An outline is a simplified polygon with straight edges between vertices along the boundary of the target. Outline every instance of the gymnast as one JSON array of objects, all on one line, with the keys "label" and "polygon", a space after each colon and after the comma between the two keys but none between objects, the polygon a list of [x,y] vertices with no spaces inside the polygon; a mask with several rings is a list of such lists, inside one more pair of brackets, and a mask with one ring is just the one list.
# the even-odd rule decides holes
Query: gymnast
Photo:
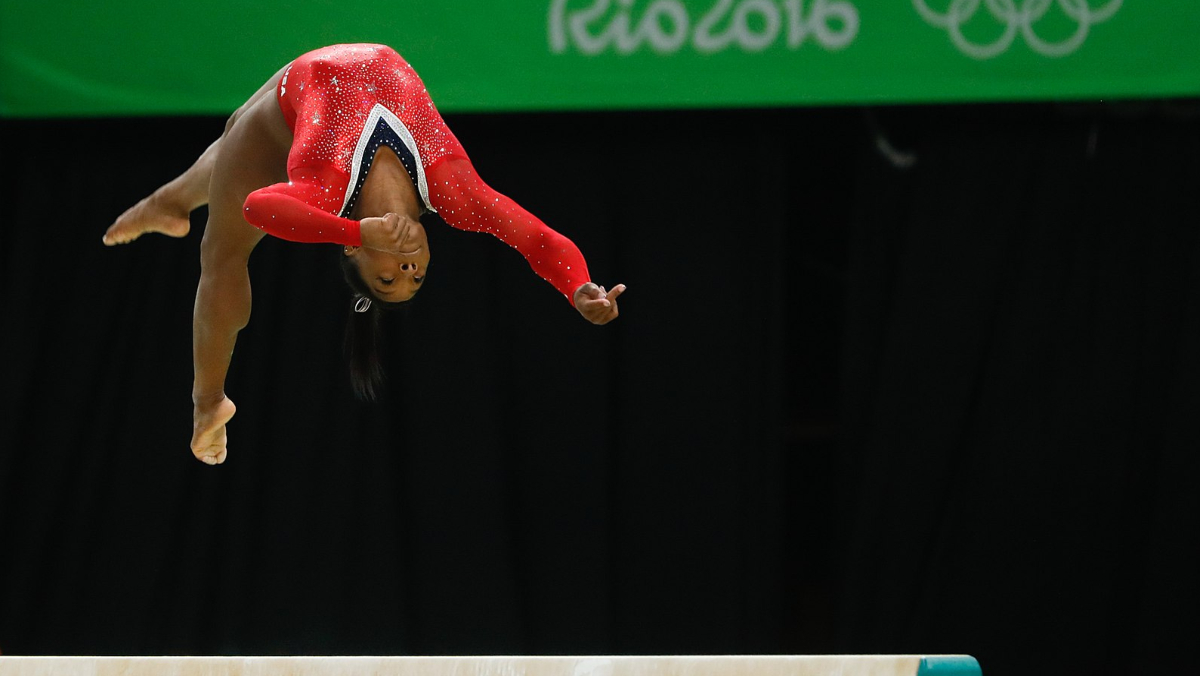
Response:
[{"label": "gymnast", "polygon": [[201,270],[193,317],[193,454],[205,464],[221,464],[227,456],[227,424],[237,409],[223,390],[238,332],[247,325],[252,305],[247,262],[252,251],[265,234],[296,242],[340,244],[342,271],[354,294],[348,310],[347,343],[352,385],[359,396],[371,400],[381,384],[382,370],[375,349],[380,312],[410,300],[426,281],[431,254],[420,214],[433,211],[454,228],[491,233],[520,252],[535,271],[565,296],[586,320],[602,325],[618,317],[617,298],[626,290],[623,284],[608,290],[592,282],[579,248],[508,198],[488,187],[478,176],[462,146],[442,120],[417,74],[396,51],[378,44],[332,45],[307,53],[279,71],[229,118],[223,133],[188,170],[124,212],[104,234],[105,245],[125,244],[150,231],[181,238],[189,232],[189,212],[208,203],[209,214],[201,246]]}]

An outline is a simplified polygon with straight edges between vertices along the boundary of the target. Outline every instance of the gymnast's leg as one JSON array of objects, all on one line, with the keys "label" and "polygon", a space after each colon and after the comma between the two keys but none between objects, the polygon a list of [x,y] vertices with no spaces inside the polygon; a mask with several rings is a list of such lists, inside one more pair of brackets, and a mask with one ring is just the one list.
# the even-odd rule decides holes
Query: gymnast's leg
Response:
[{"label": "gymnast's leg", "polygon": [[131,242],[146,233],[155,232],[174,237],[182,237],[189,233],[190,227],[189,212],[208,203],[208,180],[211,174],[212,160],[216,155],[220,142],[218,138],[188,170],[173,180],[159,188],[120,215],[108,229],[103,238],[104,244],[109,246]]},{"label": "gymnast's leg", "polygon": [[238,118],[247,110],[265,96],[275,97],[275,88],[286,67],[275,74],[244,104],[227,121],[224,133],[206,149],[193,165],[182,174],[156,190],[120,215],[108,229],[103,238],[104,244],[110,246],[131,242],[144,234],[152,232],[164,234],[173,237],[184,237],[190,230],[189,213],[209,203],[209,186],[213,169],[221,144]]}]

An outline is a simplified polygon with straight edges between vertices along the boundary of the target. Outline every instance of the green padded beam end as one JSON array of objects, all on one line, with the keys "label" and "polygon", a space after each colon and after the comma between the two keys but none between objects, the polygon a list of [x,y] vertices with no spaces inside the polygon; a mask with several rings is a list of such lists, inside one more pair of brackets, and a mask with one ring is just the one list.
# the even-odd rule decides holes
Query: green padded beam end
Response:
[{"label": "green padded beam end", "polygon": [[922,657],[918,671],[916,676],[982,676],[980,665],[974,657],[965,656],[944,656]]}]

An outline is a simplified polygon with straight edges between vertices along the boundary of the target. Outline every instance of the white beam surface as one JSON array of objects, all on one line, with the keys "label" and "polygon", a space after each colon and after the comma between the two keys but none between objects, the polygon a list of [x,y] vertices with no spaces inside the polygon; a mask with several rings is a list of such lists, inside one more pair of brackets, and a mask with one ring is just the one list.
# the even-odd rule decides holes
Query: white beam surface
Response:
[{"label": "white beam surface", "polygon": [[40,657],[0,656],[0,676],[917,676],[923,656],[869,656],[601,656],[579,657]]}]

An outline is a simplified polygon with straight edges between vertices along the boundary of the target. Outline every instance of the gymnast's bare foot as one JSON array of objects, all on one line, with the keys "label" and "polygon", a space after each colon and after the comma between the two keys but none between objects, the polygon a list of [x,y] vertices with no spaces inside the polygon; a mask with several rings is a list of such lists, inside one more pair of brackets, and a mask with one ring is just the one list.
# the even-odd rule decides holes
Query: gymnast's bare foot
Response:
[{"label": "gymnast's bare foot", "polygon": [[222,393],[212,397],[195,398],[193,432],[191,444],[192,451],[197,459],[209,465],[221,464],[225,461],[227,454],[227,443],[228,439],[226,425],[236,412],[236,407],[232,401]]},{"label": "gymnast's bare foot", "polygon": [[174,237],[182,237],[188,234],[190,228],[189,213],[186,208],[171,202],[159,190],[139,202],[124,212],[107,231],[103,238],[103,243],[108,246],[131,242],[146,233],[155,232]]}]

